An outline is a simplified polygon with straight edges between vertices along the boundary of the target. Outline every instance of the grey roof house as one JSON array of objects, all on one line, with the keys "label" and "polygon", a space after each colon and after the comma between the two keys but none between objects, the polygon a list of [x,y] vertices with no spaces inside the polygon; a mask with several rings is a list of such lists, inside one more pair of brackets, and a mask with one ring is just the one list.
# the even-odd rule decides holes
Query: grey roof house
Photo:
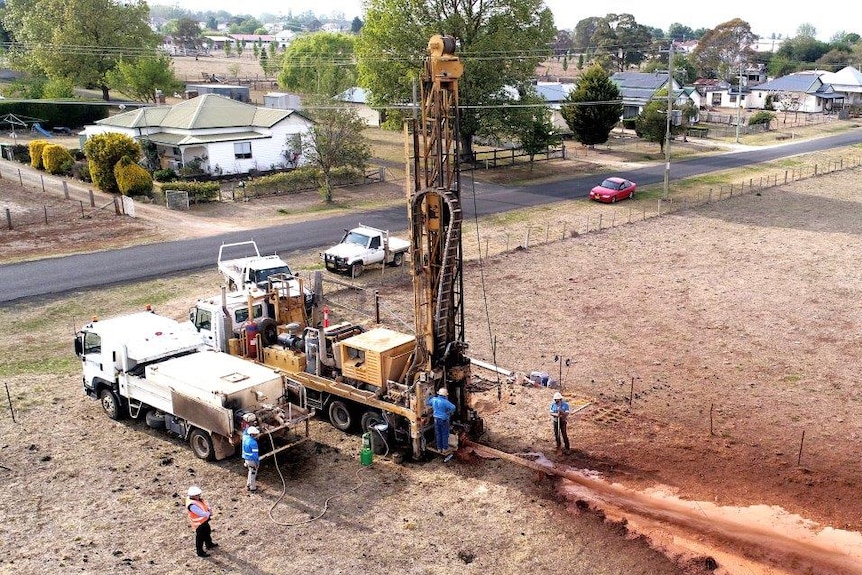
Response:
[{"label": "grey roof house", "polygon": [[750,100],[747,107],[762,109],[766,109],[767,99],[771,99],[774,109],[781,111],[790,111],[808,113],[820,113],[831,110],[835,106],[844,104],[844,94],[836,92],[832,85],[823,82],[824,71],[814,70],[789,74],[758,85],[751,88]]},{"label": "grey roof house", "polygon": [[108,132],[123,133],[137,140],[149,140],[156,145],[161,168],[179,169],[193,161],[203,172],[216,175],[227,174],[245,174],[251,171],[265,171],[293,167],[302,164],[300,137],[307,133],[312,124],[311,120],[293,110],[264,108],[246,104],[217,94],[208,94],[171,106],[146,107],[118,114],[84,127],[85,137]]},{"label": "grey roof house", "polygon": [[[639,115],[648,102],[656,97],[657,93],[668,85],[668,73],[617,72],[612,75],[610,79],[617,84],[622,96],[624,110],[623,119],[633,118]],[[681,104],[689,97],[683,93],[675,80],[671,80],[671,88],[677,95],[675,99],[676,103]]]}]

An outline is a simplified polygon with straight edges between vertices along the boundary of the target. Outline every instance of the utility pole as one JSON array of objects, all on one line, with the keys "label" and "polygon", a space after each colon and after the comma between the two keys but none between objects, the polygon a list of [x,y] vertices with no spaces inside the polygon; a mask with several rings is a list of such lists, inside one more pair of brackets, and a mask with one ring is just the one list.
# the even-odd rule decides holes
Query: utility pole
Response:
[{"label": "utility pole", "polygon": [[740,61],[738,87],[737,107],[736,130],[736,135],[735,140],[738,145],[740,138],[741,109],[742,107],[742,83],[743,65]]},{"label": "utility pole", "polygon": [[673,39],[671,39],[668,55],[667,106],[665,145],[665,160],[666,160],[664,177],[663,200],[669,199],[669,186],[671,147],[671,120],[673,105]]}]

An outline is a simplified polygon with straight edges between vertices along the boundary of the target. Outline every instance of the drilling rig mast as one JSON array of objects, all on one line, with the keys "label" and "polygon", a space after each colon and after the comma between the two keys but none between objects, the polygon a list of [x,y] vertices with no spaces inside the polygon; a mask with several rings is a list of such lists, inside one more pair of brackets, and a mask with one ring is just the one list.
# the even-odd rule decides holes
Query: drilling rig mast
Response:
[{"label": "drilling rig mast", "polygon": [[467,387],[470,377],[470,360],[465,354],[468,346],[464,334],[462,231],[463,215],[460,194],[460,166],[458,81],[463,72],[463,65],[455,54],[456,41],[452,37],[435,35],[429,41],[421,87],[421,116],[413,121],[413,177],[408,179],[409,213],[411,235],[411,260],[414,277],[415,323],[417,346],[408,380],[414,376],[433,384],[435,388],[445,386],[457,408],[452,424],[461,431],[476,435],[482,432],[482,421],[468,404]]}]

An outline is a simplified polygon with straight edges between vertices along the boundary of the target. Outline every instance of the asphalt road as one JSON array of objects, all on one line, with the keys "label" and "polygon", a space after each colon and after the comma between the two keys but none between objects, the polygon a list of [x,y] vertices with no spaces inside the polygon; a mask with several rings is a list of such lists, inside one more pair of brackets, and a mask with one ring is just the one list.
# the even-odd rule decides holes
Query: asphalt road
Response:
[{"label": "asphalt road", "polygon": [[[0,266],[0,306],[38,297],[133,282],[215,267],[219,246],[223,243],[254,239],[262,253],[282,253],[321,249],[337,240],[342,230],[356,225],[357,215],[345,215],[326,219],[188,240],[184,240],[4,265]],[[603,176],[594,174],[560,182],[515,188],[473,183],[468,171],[462,175],[462,195],[465,217],[491,214],[586,196],[589,189]],[[670,177],[674,180],[815,151],[845,146],[862,142],[862,130],[857,129],[838,135],[801,142],[673,162]],[[395,231],[407,229],[406,205],[362,213],[361,220],[365,224]],[[642,186],[663,182],[665,167],[663,163],[634,170],[613,173],[633,180]]]}]

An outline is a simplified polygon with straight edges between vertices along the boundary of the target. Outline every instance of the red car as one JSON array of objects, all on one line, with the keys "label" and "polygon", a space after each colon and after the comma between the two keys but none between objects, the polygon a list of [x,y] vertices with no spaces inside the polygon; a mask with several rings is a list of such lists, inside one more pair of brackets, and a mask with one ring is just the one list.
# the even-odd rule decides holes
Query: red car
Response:
[{"label": "red car", "polygon": [[609,203],[613,203],[620,199],[633,198],[636,191],[636,183],[619,177],[611,177],[604,180],[600,185],[593,188],[590,192],[589,197],[594,200]]}]

